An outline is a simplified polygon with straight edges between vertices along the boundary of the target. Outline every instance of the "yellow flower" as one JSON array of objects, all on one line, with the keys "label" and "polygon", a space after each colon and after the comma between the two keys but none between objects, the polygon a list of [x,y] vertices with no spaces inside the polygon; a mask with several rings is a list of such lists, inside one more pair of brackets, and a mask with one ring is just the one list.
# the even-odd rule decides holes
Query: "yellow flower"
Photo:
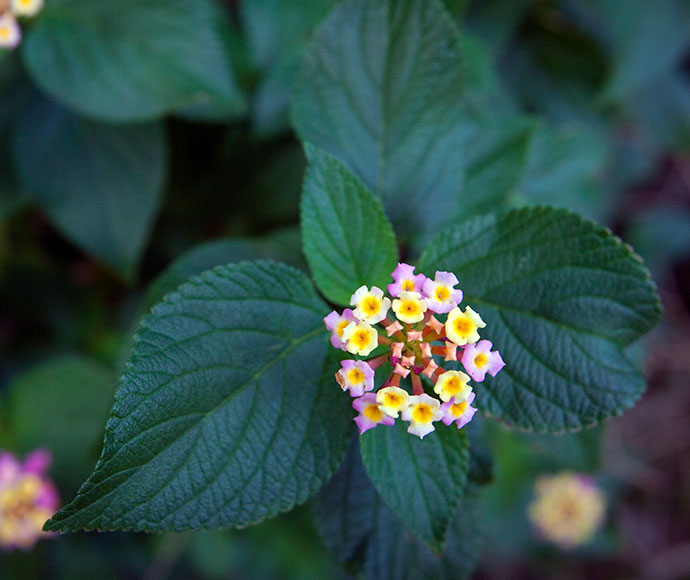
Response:
[{"label": "yellow flower", "polygon": [[344,341],[346,350],[351,353],[366,356],[372,352],[378,346],[378,333],[371,325],[365,322],[352,322],[342,331],[342,340]]},{"label": "yellow flower", "polygon": [[553,542],[563,549],[569,549],[588,542],[602,523],[605,511],[605,498],[590,477],[569,472],[563,472],[552,476],[540,476],[535,483],[536,499],[528,506],[528,515],[538,531],[544,538]]},{"label": "yellow flower", "polygon": [[17,16],[22,16],[31,17],[36,15],[43,7],[43,0],[12,0],[12,12]]},{"label": "yellow flower", "polygon": [[476,342],[480,339],[477,329],[487,326],[478,314],[468,306],[463,313],[458,307],[450,311],[445,324],[446,336],[453,342],[459,346]]},{"label": "yellow flower", "polygon": [[400,412],[405,410],[409,403],[410,396],[405,390],[398,387],[386,387],[376,392],[376,400],[381,411],[394,418],[397,418]]},{"label": "yellow flower", "polygon": [[447,402],[454,398],[457,402],[462,401],[466,401],[472,391],[471,387],[468,383],[470,377],[466,374],[460,371],[447,371],[440,375],[434,387],[434,391],[438,394],[440,399],[444,402]]},{"label": "yellow flower", "polygon": [[397,299],[393,300],[392,307],[398,319],[403,322],[408,323],[415,323],[422,320],[427,309],[427,305],[420,293],[412,292],[402,291]]}]

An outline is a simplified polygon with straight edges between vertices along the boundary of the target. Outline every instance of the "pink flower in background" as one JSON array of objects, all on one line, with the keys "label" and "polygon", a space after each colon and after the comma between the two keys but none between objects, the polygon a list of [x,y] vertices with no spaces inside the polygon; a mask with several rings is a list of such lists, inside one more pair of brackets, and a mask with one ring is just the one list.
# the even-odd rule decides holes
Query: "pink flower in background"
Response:
[{"label": "pink flower in background", "polygon": [[42,531],[43,524],[59,508],[59,499],[57,491],[53,483],[45,474],[52,461],[50,452],[41,448],[29,454],[22,464],[12,453],[0,450],[0,547],[6,550],[31,548],[41,538],[54,535]]}]

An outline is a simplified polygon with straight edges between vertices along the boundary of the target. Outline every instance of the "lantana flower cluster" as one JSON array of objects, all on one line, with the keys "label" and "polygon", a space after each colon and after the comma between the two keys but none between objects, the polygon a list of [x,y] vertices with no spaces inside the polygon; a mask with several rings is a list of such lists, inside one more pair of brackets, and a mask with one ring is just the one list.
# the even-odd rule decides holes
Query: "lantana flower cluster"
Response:
[{"label": "lantana flower cluster", "polygon": [[593,478],[587,475],[565,471],[551,475],[543,475],[537,478],[534,486],[535,497],[528,507],[528,515],[539,535],[545,539],[554,543],[563,550],[572,549],[590,541],[603,522],[606,509],[606,499],[597,486]]},{"label": "lantana flower cluster", "polygon": [[[452,272],[437,271],[433,279],[414,272],[415,267],[400,262],[392,274],[394,282],[387,286],[388,296],[379,288],[362,286],[351,296],[350,307],[340,313],[333,311],[324,320],[334,347],[365,358],[379,347],[385,347],[385,352],[368,359],[343,360],[335,377],[338,384],[353,397],[353,408],[359,413],[354,419],[361,433],[380,425],[393,425],[397,417],[409,423],[408,432],[422,438],[435,429],[434,423],[438,421],[461,428],[471,420],[477,409],[472,406],[475,396],[469,379],[480,382],[489,374],[494,376],[505,366],[502,357],[489,340],[480,340],[479,331],[486,326],[480,315],[469,306],[459,308],[463,298],[456,276]],[[381,387],[375,392],[375,370],[388,361],[393,369]],[[465,371],[445,369],[439,365],[449,361],[460,361]],[[411,393],[403,387],[411,385]]]},{"label": "lantana flower cluster", "polygon": [[22,33],[17,19],[33,17],[42,9],[44,3],[43,0],[0,0],[0,48],[13,49],[21,42]]},{"label": "lantana flower cluster", "polygon": [[59,499],[57,491],[53,483],[45,474],[50,466],[52,459],[50,452],[42,448],[29,454],[22,463],[11,453],[0,450],[0,548],[7,550],[18,548],[27,549],[33,546],[38,539],[54,535],[42,531],[43,524],[59,508]]}]

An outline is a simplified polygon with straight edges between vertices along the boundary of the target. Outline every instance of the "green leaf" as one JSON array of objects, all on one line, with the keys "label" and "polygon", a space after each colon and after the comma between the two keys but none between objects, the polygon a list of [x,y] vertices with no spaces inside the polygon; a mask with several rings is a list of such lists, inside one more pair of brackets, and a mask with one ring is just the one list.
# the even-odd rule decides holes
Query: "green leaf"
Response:
[{"label": "green leaf", "polygon": [[324,543],[335,555],[339,562],[346,563],[354,558],[357,551],[363,547],[372,525],[373,510],[377,501],[377,494],[367,475],[360,458],[359,445],[359,437],[356,435],[351,438],[350,446],[339,470],[315,497],[312,507],[316,528]]},{"label": "green leaf", "polygon": [[327,309],[304,274],[280,263],[256,262],[217,268],[191,280],[154,309],[137,334],[134,349],[107,425],[102,457],[75,499],[45,525],[50,530],[107,529],[159,531],[245,526],[263,520],[304,501],[323,484],[341,462],[352,430],[349,403],[332,381],[339,364],[335,356],[326,357],[327,338],[322,318]]},{"label": "green leaf", "polygon": [[353,292],[362,285],[386,288],[397,260],[397,251],[394,233],[379,200],[340,162],[316,148],[306,146],[309,165],[305,176],[301,204],[301,222],[305,254],[317,286],[328,299],[339,304],[348,304]]},{"label": "green leaf", "polygon": [[301,251],[301,237],[296,228],[282,230],[261,238],[230,238],[212,241],[195,246],[177,258],[153,281],[146,292],[143,309],[148,310],[165,296],[190,278],[216,266],[236,262],[263,259],[271,259],[306,269]]},{"label": "green leaf", "polygon": [[54,0],[49,2],[23,42],[23,55],[27,69],[38,86],[59,100],[85,115],[113,121],[141,121],[159,117],[170,111],[184,107],[210,105],[238,111],[244,107],[243,99],[235,84],[221,30],[230,24],[208,0],[189,2],[185,0],[122,0],[115,2],[108,0]]},{"label": "green leaf", "polygon": [[484,40],[485,44],[490,47],[495,55],[499,55],[503,53],[517,32],[526,15],[533,6],[532,0],[495,0],[491,2],[472,2],[466,19],[468,28]]},{"label": "green leaf", "polygon": [[428,233],[451,216],[462,184],[466,126],[463,109],[463,97],[468,83],[466,70],[469,66],[460,47],[460,34],[444,7],[436,0],[347,0],[335,8],[317,30],[312,44],[305,55],[296,83],[292,105],[294,124],[301,138],[318,146],[342,161],[373,191],[382,197],[386,210],[398,232],[405,237]]},{"label": "green leaf", "polygon": [[463,499],[451,517],[444,551],[439,555],[408,530],[387,506],[372,484],[360,459],[358,437],[354,437],[353,443],[341,468],[317,496],[314,506],[315,523],[324,542],[335,554],[338,560],[354,573],[363,572],[368,579],[389,578],[395,580],[417,580],[421,578],[433,580],[458,580],[469,577],[481,553],[481,536],[478,532],[477,500],[472,493]]},{"label": "green leaf", "polygon": [[81,118],[45,100],[36,100],[26,110],[17,128],[14,143],[14,155],[19,178],[29,198],[38,204],[65,236],[128,278],[132,277],[158,209],[167,168],[167,158],[164,128],[161,123],[120,126],[105,124]]},{"label": "green leaf", "polygon": [[115,391],[116,377],[111,371],[94,361],[83,357],[65,355],[39,364],[20,376],[9,385],[8,413],[10,422],[10,432],[15,444],[25,453],[38,447],[48,447],[53,454],[54,465],[50,473],[66,487],[76,489],[88,474],[98,456],[98,448],[102,440],[102,432]]},{"label": "green leaf", "polygon": [[575,129],[550,126],[525,116],[512,115],[477,123],[472,138],[472,148],[468,153],[466,181],[462,193],[458,216],[464,219],[480,213],[495,212],[508,208],[508,204],[548,204],[589,214],[603,208],[593,202],[598,191],[596,180],[602,169],[607,152],[603,141],[583,128]]},{"label": "green leaf", "polygon": [[632,121],[644,132],[644,145],[651,145],[663,149],[681,150],[685,152],[690,151],[690,75],[684,71],[675,71],[659,78],[653,83],[633,93],[624,103],[625,111],[633,117]]},{"label": "green leaf", "polygon": [[495,211],[497,207],[505,207],[510,196],[515,191],[523,176],[527,162],[532,125],[527,118],[515,117],[506,119],[494,120],[478,124],[473,136],[471,149],[468,153],[466,180],[461,193],[462,204],[458,215],[469,215],[491,211]]},{"label": "green leaf", "polygon": [[607,153],[605,141],[585,128],[562,128],[537,122],[533,125],[528,143],[526,161],[520,181],[517,187],[517,192],[532,204],[551,205],[583,213],[588,217],[599,209],[597,202],[602,205],[596,196],[598,192],[596,182],[598,176],[602,172]]},{"label": "green leaf", "polygon": [[253,127],[259,135],[268,135],[289,129],[288,108],[292,88],[302,52],[313,30],[335,4],[335,0],[302,0],[298,2],[291,0],[244,0],[240,5],[240,15],[246,32],[250,55],[259,77],[253,94],[250,115]]},{"label": "green leaf", "polygon": [[24,79],[20,72],[20,64],[15,56],[3,51],[0,55],[0,220],[6,219],[26,204],[26,200],[21,196],[12,161],[11,150],[11,135],[18,118],[17,112],[25,101],[29,92]]},{"label": "green leaf", "polygon": [[470,0],[444,0],[444,3],[447,9],[452,16],[458,19],[462,17],[468,8],[469,3],[470,5]]},{"label": "green leaf", "polygon": [[603,99],[615,101],[624,98],[636,90],[651,84],[670,70],[681,61],[690,41],[690,29],[687,24],[690,20],[690,8],[685,0],[669,0],[657,3],[639,3],[633,7],[625,0],[597,0],[593,3],[597,10],[605,19],[605,24],[611,31],[612,57],[611,75],[603,91]]},{"label": "green leaf", "polygon": [[494,459],[492,451],[486,441],[484,425],[484,421],[482,417],[475,415],[472,421],[464,428],[467,433],[469,442],[469,446],[468,481],[473,484],[482,485],[492,482],[494,478]]},{"label": "green leaf", "polygon": [[412,531],[435,548],[441,549],[448,527],[466,485],[469,458],[467,437],[465,432],[454,427],[448,428],[442,425],[431,435],[422,440],[406,432],[408,425],[399,420],[393,427],[375,429],[368,432],[361,439],[362,459],[369,475],[380,494],[396,515]]},{"label": "green leaf", "polygon": [[623,353],[623,348],[653,327],[660,318],[660,306],[655,287],[639,257],[610,232],[567,211],[550,208],[531,208],[511,212],[502,217],[489,216],[452,227],[438,236],[423,254],[419,266],[421,271],[447,270],[455,272],[460,280],[465,302],[477,310],[488,325],[481,333],[501,351],[507,366],[495,377],[476,385],[478,407],[485,413],[503,418],[523,428],[544,431],[574,430],[620,413],[632,405],[645,389],[644,379]]}]

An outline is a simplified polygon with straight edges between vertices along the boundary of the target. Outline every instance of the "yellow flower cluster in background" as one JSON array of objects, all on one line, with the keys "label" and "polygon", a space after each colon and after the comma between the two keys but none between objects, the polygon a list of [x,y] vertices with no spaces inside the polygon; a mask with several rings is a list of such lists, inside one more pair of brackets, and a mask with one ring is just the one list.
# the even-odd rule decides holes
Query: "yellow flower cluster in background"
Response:
[{"label": "yellow flower cluster in background", "polygon": [[22,463],[11,453],[0,450],[0,548],[6,550],[31,548],[38,539],[54,535],[42,531],[43,524],[57,509],[59,505],[58,493],[53,483],[45,474],[49,467],[52,459],[49,451],[42,449],[30,453]]},{"label": "yellow flower cluster in background", "polygon": [[563,549],[570,549],[590,541],[603,522],[606,505],[605,498],[592,478],[586,475],[564,472],[537,478],[534,488],[536,497],[528,507],[528,515],[540,536],[554,543]]}]

